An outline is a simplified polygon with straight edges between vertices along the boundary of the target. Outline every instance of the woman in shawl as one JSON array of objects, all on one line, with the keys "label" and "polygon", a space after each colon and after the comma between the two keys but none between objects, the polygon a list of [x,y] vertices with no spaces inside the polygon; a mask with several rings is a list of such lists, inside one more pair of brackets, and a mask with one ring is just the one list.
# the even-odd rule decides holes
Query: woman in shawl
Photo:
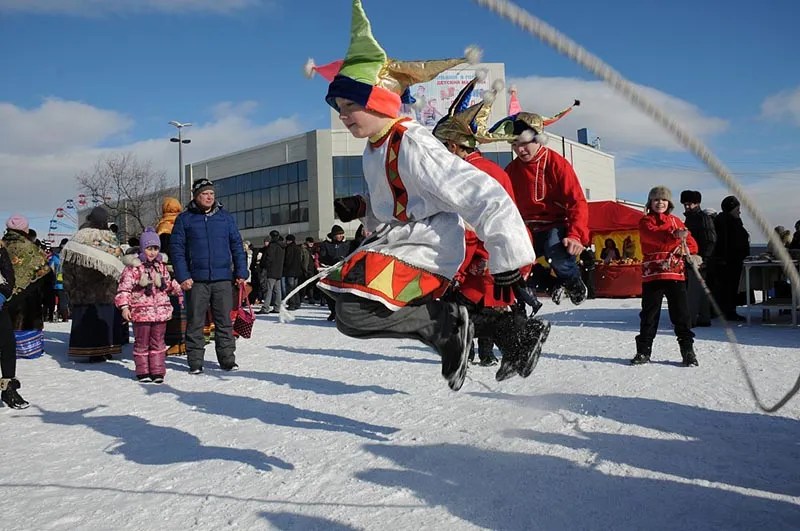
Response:
[{"label": "woman in shawl", "polygon": [[6,224],[7,229],[3,241],[10,257],[16,282],[7,305],[17,343],[17,355],[23,357],[36,357],[43,353],[43,315],[42,311],[43,289],[47,275],[50,271],[46,255],[30,238],[28,222],[24,216],[14,215],[9,218]]},{"label": "woman in shawl", "polygon": [[[169,296],[173,309],[172,319],[167,324],[165,342],[168,347],[167,355],[185,355],[186,310],[180,303],[179,296]],[[156,228],[161,242],[161,252],[169,258],[171,233],[177,216],[182,210],[180,202],[172,197],[164,197],[162,204],[162,216]],[[172,274],[172,267],[168,260],[167,269]]]},{"label": "woman in shawl", "polygon": [[123,253],[115,234],[108,227],[108,214],[103,208],[97,207],[92,210],[84,224],[62,250],[64,288],[67,292],[73,308],[68,355],[93,361],[104,361],[121,352],[121,340],[115,330],[120,328],[121,318],[113,303],[116,294],[118,281],[124,268],[121,260]]}]

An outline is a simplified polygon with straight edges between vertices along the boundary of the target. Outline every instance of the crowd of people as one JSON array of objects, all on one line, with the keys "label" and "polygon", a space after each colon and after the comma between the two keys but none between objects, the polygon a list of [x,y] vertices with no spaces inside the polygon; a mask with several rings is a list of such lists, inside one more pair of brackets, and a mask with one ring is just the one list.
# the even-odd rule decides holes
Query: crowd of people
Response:
[{"label": "crowd of people", "polygon": [[[536,315],[542,305],[537,294],[546,293],[558,305],[564,296],[577,306],[593,295],[591,280],[595,259],[588,228],[588,205],[574,168],[560,153],[547,147],[544,129],[572,110],[572,106],[551,118],[519,111],[490,127],[487,121],[498,85],[473,104],[472,95],[481,73],[463,89],[432,131],[399,113],[410,85],[432,79],[443,70],[475,56],[408,66],[387,56],[373,36],[360,0],[354,0],[352,44],[337,74],[331,77],[326,99],[354,137],[368,139],[362,160],[368,194],[337,198],[333,207],[340,222],[362,221],[354,240],[345,240],[345,230],[337,223],[321,243],[272,230],[260,248],[242,240],[235,219],[216,199],[213,181],[202,178],[192,185],[192,200],[184,207],[173,198],[164,199],[160,221],[123,245],[104,208],[94,208],[74,236],[49,251],[40,245],[24,216],[11,216],[0,249],[0,345],[2,401],[13,408],[26,407],[15,372],[17,352],[29,355],[41,352],[44,320],[70,320],[69,357],[101,363],[120,353],[133,325],[135,376],[139,381],[161,383],[166,376],[165,355],[185,354],[190,375],[203,373],[206,344],[213,339],[221,371],[238,370],[233,314],[244,301],[260,305],[260,314],[299,310],[302,304],[325,304],[339,332],[353,338],[410,338],[432,347],[442,357],[441,371],[451,390],[460,390],[477,341],[478,364],[497,367],[496,381],[532,375],[552,325]],[[707,281],[725,319],[742,320],[736,312],[742,263],[750,253],[749,236],[741,221],[739,200],[732,196],[723,199],[719,215],[701,209],[701,193],[689,190],[680,193],[686,222],[675,216],[671,190],[660,185],[651,189],[639,228],[642,251],[642,307],[633,365],[649,363],[664,296],[685,366],[697,366],[692,328],[709,325],[713,317],[704,286]],[[509,142],[516,156],[504,169],[482,156],[479,147],[489,142]],[[620,252],[610,239],[600,254],[601,261],[617,260],[633,252],[633,241]],[[797,231],[788,246],[800,247]],[[548,270],[535,262],[544,256]],[[686,270],[699,269],[701,279]],[[503,357],[494,356],[495,344]]]}]

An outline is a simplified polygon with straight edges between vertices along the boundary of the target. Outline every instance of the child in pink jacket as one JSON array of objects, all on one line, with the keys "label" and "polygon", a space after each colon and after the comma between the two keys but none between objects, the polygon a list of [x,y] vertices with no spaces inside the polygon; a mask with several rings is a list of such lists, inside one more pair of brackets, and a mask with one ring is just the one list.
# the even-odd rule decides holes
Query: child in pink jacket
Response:
[{"label": "child in pink jacket", "polygon": [[152,227],[147,227],[140,237],[140,253],[125,256],[126,267],[120,279],[115,304],[120,309],[124,319],[133,323],[134,337],[134,355],[136,378],[140,381],[151,381],[162,384],[166,372],[165,357],[167,348],[165,342],[166,323],[172,318],[173,309],[168,295],[182,295],[178,282],[171,278],[164,262],[166,257],[160,253],[160,238]]}]

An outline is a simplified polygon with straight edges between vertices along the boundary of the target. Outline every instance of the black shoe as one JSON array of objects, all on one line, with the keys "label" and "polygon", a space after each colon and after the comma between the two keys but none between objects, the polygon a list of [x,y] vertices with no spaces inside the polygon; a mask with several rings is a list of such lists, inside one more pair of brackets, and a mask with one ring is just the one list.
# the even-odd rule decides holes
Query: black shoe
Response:
[{"label": "black shoe", "polygon": [[0,400],[12,409],[25,409],[29,407],[29,403],[23,399],[17,390],[21,387],[19,380],[15,379],[4,379],[0,380],[0,389],[3,389],[0,393]]},{"label": "black shoe", "polygon": [[642,353],[637,353],[631,361],[631,365],[639,365],[646,364],[650,362],[650,355]]},{"label": "black shoe", "polygon": [[542,348],[549,335],[551,329],[551,325],[548,321],[532,318],[530,318],[526,324],[526,341],[529,347],[528,352],[517,359],[517,372],[522,378],[526,378],[530,376],[537,365],[540,357]]},{"label": "black shoe", "polygon": [[90,363],[99,363],[106,362],[108,358],[104,356],[90,356],[87,361]]},{"label": "black shoe", "polygon": [[330,313],[328,317],[327,316],[327,321],[331,322],[335,321],[336,317],[334,312]]},{"label": "black shoe", "polygon": [[137,381],[142,382],[149,382],[151,379],[151,375],[147,374],[142,374],[144,375],[136,375],[136,377]]},{"label": "black shoe", "polygon": [[468,356],[473,344],[474,327],[470,320],[466,306],[457,306],[458,315],[456,326],[452,332],[438,349],[442,359],[442,375],[447,380],[449,388],[456,392],[462,387],[466,374]]},{"label": "black shoe", "polygon": [[194,375],[198,375],[203,373],[203,367],[201,366],[202,367],[191,368],[191,366],[188,372],[190,373],[188,374]]},{"label": "black shoe", "polygon": [[699,364],[694,351],[692,343],[685,343],[680,345],[680,349],[682,360],[683,365],[687,367],[692,366],[699,366]]},{"label": "black shoe", "polygon": [[550,295],[552,300],[555,305],[560,305],[562,299],[564,294],[564,289],[561,285],[552,290]]},{"label": "black shoe", "polygon": [[234,363],[230,365],[220,365],[220,367],[223,371],[230,372],[238,371],[239,367],[236,363]]},{"label": "black shoe", "polygon": [[164,376],[162,375],[153,375],[152,378],[152,382],[158,384],[160,384],[164,382]]},{"label": "black shoe", "polygon": [[493,354],[484,355],[479,357],[479,365],[484,367],[488,367],[498,365],[499,361],[497,357]]},{"label": "black shoe", "polygon": [[571,302],[576,306],[582,304],[586,300],[587,294],[587,287],[580,278],[566,283],[564,288]]}]

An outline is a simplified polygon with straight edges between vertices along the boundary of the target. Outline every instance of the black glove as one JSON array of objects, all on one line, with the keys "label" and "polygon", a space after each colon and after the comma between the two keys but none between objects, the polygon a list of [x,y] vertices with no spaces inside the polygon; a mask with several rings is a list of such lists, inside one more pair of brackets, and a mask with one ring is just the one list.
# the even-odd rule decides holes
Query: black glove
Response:
[{"label": "black glove", "polygon": [[348,222],[366,216],[366,202],[360,195],[357,195],[335,199],[333,204],[337,218],[343,222]]},{"label": "black glove", "polygon": [[494,298],[510,304],[512,292],[522,287],[526,287],[525,282],[518,270],[513,270],[511,271],[503,272],[492,275],[494,282]]}]

